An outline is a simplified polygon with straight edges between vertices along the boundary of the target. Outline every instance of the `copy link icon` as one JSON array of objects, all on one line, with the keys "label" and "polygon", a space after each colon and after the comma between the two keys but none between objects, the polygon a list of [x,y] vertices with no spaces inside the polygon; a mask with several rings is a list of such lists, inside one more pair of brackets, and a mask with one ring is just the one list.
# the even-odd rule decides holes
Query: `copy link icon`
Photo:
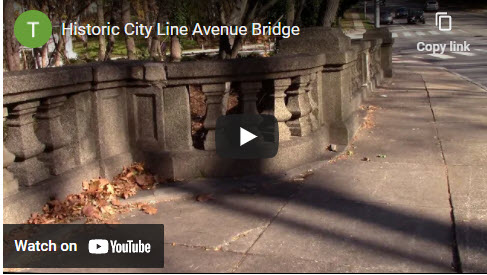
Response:
[{"label": "copy link icon", "polygon": [[15,22],[14,29],[14,35],[21,45],[31,48],[35,48],[40,47],[47,43],[52,34],[52,25],[47,15],[39,11],[35,10],[30,10],[23,13],[19,16]]},{"label": "copy link icon", "polygon": [[[442,31],[451,31],[452,29],[452,17],[445,12],[437,12],[435,15],[435,24],[441,32]],[[445,24],[443,23],[443,19],[446,19],[447,23],[445,27]]]}]

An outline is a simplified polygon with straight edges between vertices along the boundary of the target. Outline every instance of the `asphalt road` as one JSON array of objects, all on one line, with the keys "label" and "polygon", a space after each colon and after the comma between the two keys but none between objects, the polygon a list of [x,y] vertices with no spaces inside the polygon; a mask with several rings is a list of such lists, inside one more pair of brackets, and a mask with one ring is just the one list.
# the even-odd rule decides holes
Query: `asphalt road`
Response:
[{"label": "asphalt road", "polygon": [[[393,25],[387,25],[395,38],[394,53],[394,57],[395,62],[414,64],[432,64],[444,67],[454,72],[464,76],[482,85],[487,86],[487,10],[471,12],[467,11],[456,11],[452,9],[445,10],[440,7],[440,11],[446,11],[452,18],[452,31],[440,31],[435,24],[435,12],[431,12],[425,13],[426,24],[408,24],[403,20],[399,20]],[[386,8],[393,10],[399,7],[416,8],[422,8],[422,1],[387,0]],[[446,50],[443,54],[424,51],[418,51],[418,45],[421,41],[427,44],[447,44]],[[470,51],[461,52],[457,51],[450,51],[450,42],[461,44],[468,43]],[[373,18],[372,6],[369,6],[368,18]]]}]

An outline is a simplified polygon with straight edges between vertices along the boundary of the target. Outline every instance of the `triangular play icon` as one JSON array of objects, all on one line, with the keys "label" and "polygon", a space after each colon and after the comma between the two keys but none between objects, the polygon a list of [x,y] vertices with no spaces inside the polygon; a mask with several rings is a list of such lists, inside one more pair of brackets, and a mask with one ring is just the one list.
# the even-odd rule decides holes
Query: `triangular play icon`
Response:
[{"label": "triangular play icon", "polygon": [[256,138],[257,138],[257,136],[246,130],[244,128],[240,127],[240,146],[241,146]]}]

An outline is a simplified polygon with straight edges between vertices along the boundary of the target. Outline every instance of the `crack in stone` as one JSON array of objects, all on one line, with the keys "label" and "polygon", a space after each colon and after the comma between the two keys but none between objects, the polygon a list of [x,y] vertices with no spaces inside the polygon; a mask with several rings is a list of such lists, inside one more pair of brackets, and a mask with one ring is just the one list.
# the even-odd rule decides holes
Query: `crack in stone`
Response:
[{"label": "crack in stone", "polygon": [[221,244],[214,247],[215,250],[220,250],[231,245],[233,243],[245,237],[254,231],[258,230],[262,230],[266,227],[264,226],[260,226],[258,227],[249,229],[239,233],[235,235],[231,238],[229,240],[225,241]]},{"label": "crack in stone", "polygon": [[437,121],[435,113],[431,102],[431,98],[429,90],[423,76],[421,75],[424,84],[428,99],[429,105],[433,118],[433,123],[436,133],[436,137],[439,144],[446,176],[447,186],[449,199],[450,209],[451,226],[452,242],[452,268],[458,273],[463,273],[462,264],[458,244],[457,236],[456,221],[453,202],[451,190],[449,172],[448,165],[446,160],[443,146],[442,142],[437,125]]}]

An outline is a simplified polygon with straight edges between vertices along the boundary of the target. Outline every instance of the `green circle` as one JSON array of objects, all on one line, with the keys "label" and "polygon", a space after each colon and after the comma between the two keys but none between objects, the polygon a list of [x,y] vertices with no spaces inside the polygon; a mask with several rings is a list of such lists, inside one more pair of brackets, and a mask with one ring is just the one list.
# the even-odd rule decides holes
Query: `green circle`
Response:
[{"label": "green circle", "polygon": [[21,45],[31,48],[35,48],[40,47],[46,43],[47,43],[52,33],[52,25],[47,15],[39,11],[35,10],[30,10],[23,13],[19,16],[15,22],[14,29],[14,34]]}]

